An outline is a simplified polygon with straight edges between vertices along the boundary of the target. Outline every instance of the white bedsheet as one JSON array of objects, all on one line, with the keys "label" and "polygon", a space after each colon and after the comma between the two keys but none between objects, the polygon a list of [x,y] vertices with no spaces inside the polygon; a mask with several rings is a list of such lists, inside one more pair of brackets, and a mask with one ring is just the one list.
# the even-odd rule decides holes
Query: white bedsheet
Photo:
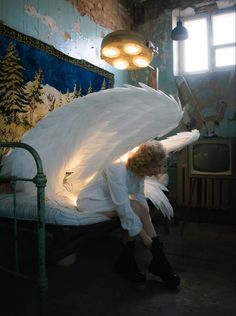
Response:
[{"label": "white bedsheet", "polygon": [[[109,218],[103,215],[91,212],[79,212],[76,207],[74,208],[68,208],[60,206],[54,202],[46,200],[45,219],[45,223],[51,224],[62,225],[84,225],[93,224],[110,220]],[[37,200],[36,196],[31,196],[27,194],[23,193],[17,193],[16,198],[16,219],[33,220],[37,220]],[[9,218],[13,218],[13,195],[9,194],[0,194],[0,217]]]}]

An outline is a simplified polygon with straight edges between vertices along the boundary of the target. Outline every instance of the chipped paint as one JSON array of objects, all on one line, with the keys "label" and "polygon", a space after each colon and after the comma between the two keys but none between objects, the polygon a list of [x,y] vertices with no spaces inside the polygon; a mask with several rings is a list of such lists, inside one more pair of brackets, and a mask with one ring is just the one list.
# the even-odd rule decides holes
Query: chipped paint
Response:
[{"label": "chipped paint", "polygon": [[24,6],[26,14],[28,14],[30,16],[34,17],[38,19],[48,27],[51,32],[58,32],[59,30],[59,29],[55,20],[50,16],[46,15],[42,15],[38,12],[37,11],[35,7],[31,5],[26,5]]},{"label": "chipped paint", "polygon": [[78,33],[79,35],[81,32],[80,26],[80,22],[78,19],[74,24],[74,31]]}]

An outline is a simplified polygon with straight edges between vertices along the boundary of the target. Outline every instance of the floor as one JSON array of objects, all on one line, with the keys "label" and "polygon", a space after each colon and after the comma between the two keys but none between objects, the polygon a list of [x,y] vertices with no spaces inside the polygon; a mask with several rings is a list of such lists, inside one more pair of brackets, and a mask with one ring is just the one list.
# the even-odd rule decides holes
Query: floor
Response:
[{"label": "floor", "polygon": [[[167,255],[172,265],[181,276],[182,280],[179,289],[171,289],[165,286],[161,281],[149,280],[143,285],[131,283],[113,271],[113,263],[120,249],[120,230],[92,239],[84,240],[77,255],[77,260],[73,265],[66,267],[55,265],[48,268],[49,283],[48,316],[76,316],[165,316],[227,316],[236,315],[236,233],[235,226],[204,223],[187,222],[181,235],[182,221],[178,225],[170,224],[169,235],[166,235],[163,224],[159,224],[159,232],[163,239]],[[0,312],[2,316],[38,316],[37,286],[29,280],[17,279],[4,272],[0,272]],[[151,256],[138,239],[137,246],[137,260],[142,269],[146,270]]]}]

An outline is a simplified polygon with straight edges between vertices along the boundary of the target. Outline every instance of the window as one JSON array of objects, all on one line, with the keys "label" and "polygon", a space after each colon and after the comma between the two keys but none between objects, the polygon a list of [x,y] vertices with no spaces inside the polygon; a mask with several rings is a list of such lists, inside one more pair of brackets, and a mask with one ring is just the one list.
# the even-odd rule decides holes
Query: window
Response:
[{"label": "window", "polygon": [[235,46],[236,42],[235,33],[235,12],[226,12],[195,16],[190,18],[186,18],[183,20],[183,24],[187,29],[190,37],[184,41],[177,42],[177,48],[174,52],[175,56],[176,52],[179,57],[174,56],[175,61],[177,59],[177,72],[175,69],[175,74],[198,73],[230,68],[235,67],[236,61],[236,51]]},{"label": "window", "polygon": [[218,67],[233,65],[235,65],[236,52],[235,51],[235,12],[231,12],[229,13],[212,16],[212,30],[213,42],[214,54],[215,66]]},{"label": "window", "polygon": [[188,72],[205,71],[209,68],[208,59],[208,48],[207,25],[207,19],[196,19],[191,21],[187,21],[183,25],[187,28],[189,35],[189,39],[184,42],[184,72]]}]

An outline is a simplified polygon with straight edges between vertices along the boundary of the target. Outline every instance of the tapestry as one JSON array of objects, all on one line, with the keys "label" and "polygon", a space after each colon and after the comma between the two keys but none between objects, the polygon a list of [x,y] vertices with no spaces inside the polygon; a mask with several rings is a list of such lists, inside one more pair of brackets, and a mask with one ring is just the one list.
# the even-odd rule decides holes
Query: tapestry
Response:
[{"label": "tapestry", "polygon": [[91,64],[83,60],[79,60],[66,55],[49,45],[31,37],[27,36],[1,24],[0,25],[0,141],[20,141],[24,133],[31,128],[49,112],[66,105],[73,100],[84,96],[89,93],[113,87],[114,79],[114,75],[107,71]]}]

